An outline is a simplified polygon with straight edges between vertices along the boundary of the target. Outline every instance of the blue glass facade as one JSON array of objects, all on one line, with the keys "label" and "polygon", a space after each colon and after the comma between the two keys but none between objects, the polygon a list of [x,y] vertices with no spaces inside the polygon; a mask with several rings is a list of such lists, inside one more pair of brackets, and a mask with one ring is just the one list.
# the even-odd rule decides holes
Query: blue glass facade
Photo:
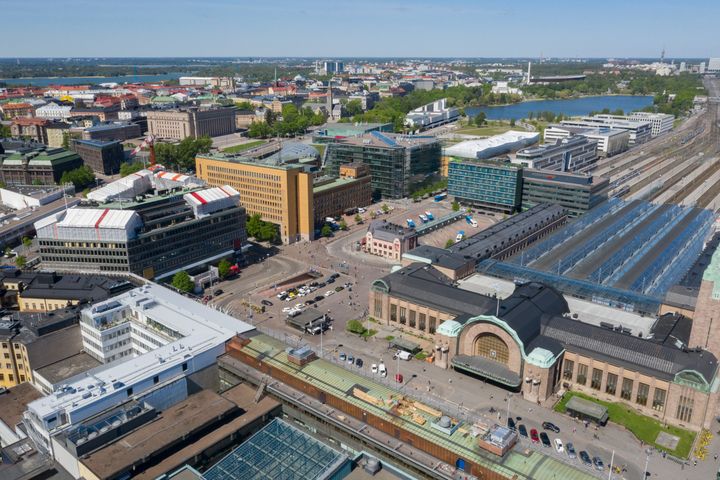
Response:
[{"label": "blue glass facade", "polygon": [[460,202],[487,209],[509,213],[517,212],[521,206],[522,183],[522,168],[517,165],[502,161],[460,159],[453,156],[448,166],[448,193],[456,198]]}]

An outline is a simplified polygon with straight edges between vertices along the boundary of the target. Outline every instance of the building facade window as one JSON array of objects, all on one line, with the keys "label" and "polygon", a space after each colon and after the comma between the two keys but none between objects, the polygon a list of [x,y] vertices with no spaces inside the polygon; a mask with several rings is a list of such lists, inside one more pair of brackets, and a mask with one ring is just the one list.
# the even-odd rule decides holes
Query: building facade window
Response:
[{"label": "building facade window", "polygon": [[600,390],[602,382],[603,372],[602,370],[595,368],[593,368],[592,372],[591,383],[590,385],[592,389],[599,390]]},{"label": "building facade window", "polygon": [[681,421],[686,422],[691,422],[693,412],[694,398],[684,395],[680,395],[677,408],[676,414],[676,418]]},{"label": "building facade window", "polygon": [[586,385],[587,381],[587,376],[588,366],[583,364],[578,364],[578,372],[576,382],[581,385]]},{"label": "building facade window", "polygon": [[409,313],[409,326],[413,328],[417,327],[416,326],[416,313],[414,310],[410,310]]},{"label": "building facade window", "polygon": [[425,331],[426,327],[426,314],[422,313],[418,313],[418,329]]},{"label": "building facade window", "polygon": [[500,363],[507,364],[509,360],[509,349],[506,343],[501,338],[494,334],[490,333],[484,333],[477,336],[475,343],[475,354],[479,356],[493,360]]},{"label": "building facade window", "polygon": [[429,316],[429,328],[428,332],[432,334],[434,334],[436,330],[436,324],[437,322],[436,317],[432,316]]},{"label": "building facade window", "polygon": [[406,320],[407,310],[405,307],[400,307],[399,310],[399,320],[400,324],[404,325],[406,324]]},{"label": "building facade window", "polygon": [[647,405],[647,403],[649,392],[649,385],[641,382],[638,386],[636,397],[636,403],[643,406]]},{"label": "building facade window", "polygon": [[652,406],[653,409],[659,412],[663,412],[664,410],[666,398],[666,390],[656,387],[654,391],[653,401]]},{"label": "building facade window", "polygon": [[568,359],[564,360],[563,369],[563,378],[567,380],[572,380],[573,375],[574,371],[574,362]]},{"label": "building facade window", "polygon": [[607,374],[606,387],[605,392],[610,395],[616,396],[616,393],[618,376],[615,374],[609,373]]},{"label": "building facade window", "polygon": [[395,322],[397,321],[397,305],[393,304],[391,304],[390,307],[390,321]]},{"label": "building facade window", "polygon": [[377,318],[382,318],[382,299],[378,298],[375,298],[374,303],[374,316]]},{"label": "building facade window", "polygon": [[621,394],[621,398],[625,400],[631,400],[632,393],[633,387],[633,380],[631,379],[624,378],[622,383]]}]

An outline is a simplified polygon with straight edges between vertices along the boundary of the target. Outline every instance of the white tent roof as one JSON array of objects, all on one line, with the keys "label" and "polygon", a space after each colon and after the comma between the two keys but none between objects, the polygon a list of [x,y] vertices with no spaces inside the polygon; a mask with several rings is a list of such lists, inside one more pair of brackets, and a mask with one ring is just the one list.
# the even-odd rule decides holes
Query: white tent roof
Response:
[{"label": "white tent roof", "polygon": [[468,158],[476,158],[477,153],[488,149],[506,146],[511,147],[518,142],[518,146],[522,146],[522,142],[525,142],[534,138],[539,138],[539,132],[523,132],[511,130],[502,134],[483,139],[471,140],[459,143],[450,147],[446,148],[444,154],[452,156],[458,156]]},{"label": "white tent roof", "polygon": [[99,209],[74,208],[67,211],[66,217],[58,223],[58,226],[68,228],[83,228],[124,229],[139,215],[134,211],[129,210]]}]

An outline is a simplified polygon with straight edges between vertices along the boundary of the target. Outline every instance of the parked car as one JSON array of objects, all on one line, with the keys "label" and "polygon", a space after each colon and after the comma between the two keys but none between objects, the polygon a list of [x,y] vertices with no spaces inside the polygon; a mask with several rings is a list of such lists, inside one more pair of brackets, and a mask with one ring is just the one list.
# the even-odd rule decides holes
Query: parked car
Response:
[{"label": "parked car", "polygon": [[507,422],[507,427],[511,430],[515,431],[516,430],[516,426],[515,422],[512,418],[508,417]]},{"label": "parked car", "polygon": [[313,300],[306,300],[305,303],[307,305],[314,305],[316,302]]},{"label": "parked car", "polygon": [[575,449],[573,444],[569,442],[565,445],[565,451],[566,451],[569,458],[573,459],[577,458],[576,450]]},{"label": "parked car", "polygon": [[225,292],[221,289],[216,289],[213,293],[214,296],[218,296],[223,294]]},{"label": "parked car", "polygon": [[326,297],[328,297],[334,294],[336,292],[333,290],[329,290],[323,295]]},{"label": "parked car", "polygon": [[344,352],[340,352],[339,354],[339,358],[341,361],[345,361],[347,358],[346,354]]},{"label": "parked car", "polygon": [[325,297],[321,295],[314,297],[313,301],[318,302],[324,299]]},{"label": "parked car", "polygon": [[546,432],[545,433],[544,431],[539,434],[542,444],[546,447],[550,447],[551,445],[550,439],[549,438]]},{"label": "parked car", "polygon": [[555,433],[560,433],[560,430],[557,426],[550,422],[543,422],[542,425],[543,429],[554,432]]},{"label": "parked car", "polygon": [[524,424],[520,424],[518,427],[518,433],[522,436],[527,438],[528,437],[528,433],[526,428]]},{"label": "parked car", "polygon": [[530,437],[533,443],[539,443],[540,439],[539,441],[538,431],[537,430],[533,428],[530,432]]},{"label": "parked car", "polygon": [[374,364],[374,362],[371,366],[371,373],[376,374],[378,373],[378,368],[377,364]]},{"label": "parked car", "polygon": [[558,438],[557,437],[554,441],[554,446],[556,450],[558,453],[562,453],[564,452],[564,448],[562,440]]},{"label": "parked car", "polygon": [[289,311],[293,309],[293,307],[283,307],[282,312],[282,313],[286,313],[291,312]]},{"label": "parked car", "polygon": [[580,451],[579,455],[582,462],[584,464],[587,466],[592,466],[592,462],[590,457],[588,453],[587,452],[583,450],[584,451]]},{"label": "parked car", "polygon": [[383,377],[386,377],[387,375],[387,371],[386,366],[382,363],[380,363],[378,367],[378,374]]},{"label": "parked car", "polygon": [[594,457],[593,458],[593,464],[598,471],[603,471],[604,469],[604,464],[601,458],[597,456],[596,456]]},{"label": "parked car", "polygon": [[359,368],[362,368],[364,362],[363,361],[361,358],[357,358],[355,361],[355,365]]},{"label": "parked car", "polygon": [[269,306],[273,306],[273,303],[271,301],[264,299],[261,302],[262,305]]},{"label": "parked car", "polygon": [[348,355],[347,358],[347,362],[352,365],[354,363],[354,359],[353,355]]},{"label": "parked car", "polygon": [[343,286],[339,286],[335,288],[336,293],[337,292],[339,292],[345,289],[344,288]]}]

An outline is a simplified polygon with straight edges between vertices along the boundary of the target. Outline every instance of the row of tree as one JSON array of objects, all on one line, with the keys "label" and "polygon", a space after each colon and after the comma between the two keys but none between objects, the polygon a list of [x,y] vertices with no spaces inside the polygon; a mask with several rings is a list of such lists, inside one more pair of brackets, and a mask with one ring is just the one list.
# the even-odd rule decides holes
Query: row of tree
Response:
[{"label": "row of tree", "polygon": [[156,143],[155,148],[156,158],[157,162],[166,167],[186,171],[195,169],[195,159],[196,155],[209,152],[212,145],[212,139],[208,136],[196,138],[187,137],[177,144],[163,143]]},{"label": "row of tree", "polygon": [[284,137],[304,134],[307,129],[311,126],[315,126],[322,125],[327,119],[326,115],[320,112],[314,113],[312,109],[308,107],[299,109],[293,104],[283,105],[282,114],[279,118],[272,110],[267,109],[264,122],[252,122],[248,129],[248,136],[252,138],[265,138],[273,136],[280,136]]}]

